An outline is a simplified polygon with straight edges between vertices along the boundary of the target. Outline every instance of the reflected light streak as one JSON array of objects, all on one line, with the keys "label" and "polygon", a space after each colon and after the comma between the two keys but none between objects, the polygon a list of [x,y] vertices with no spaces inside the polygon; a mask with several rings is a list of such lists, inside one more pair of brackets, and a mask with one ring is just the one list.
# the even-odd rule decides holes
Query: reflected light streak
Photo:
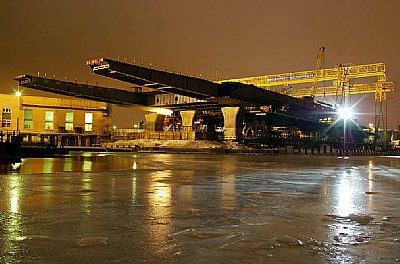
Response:
[{"label": "reflected light streak", "polygon": [[135,209],[136,202],[137,188],[137,177],[136,172],[134,172],[132,177],[132,181],[131,185],[132,189],[132,199],[131,197],[132,205],[132,209]]},{"label": "reflected light streak", "polygon": [[171,201],[171,190],[169,186],[167,184],[156,182],[154,186],[154,194],[152,197],[152,203],[154,203],[156,205],[166,207],[164,206],[169,206]]},{"label": "reflected light streak", "polygon": [[[375,187],[375,180],[374,175],[372,169],[374,168],[374,164],[372,160],[370,160],[368,166],[368,192],[372,193],[374,191]],[[373,202],[373,195],[368,195],[368,202],[369,208],[372,208]]]},{"label": "reflected light streak", "polygon": [[51,199],[53,186],[52,185],[52,174],[50,173],[53,173],[53,159],[51,158],[46,158],[45,160],[44,158],[43,169],[43,173],[45,173],[46,174],[44,178],[43,177],[45,184],[43,184],[42,189],[44,192],[43,199],[46,205],[49,205]]},{"label": "reflected light streak", "polygon": [[20,184],[19,180],[20,181],[19,177],[10,177],[10,192],[9,196],[10,196],[9,200],[10,204],[10,212],[14,213],[18,213],[20,208]]},{"label": "reflected light streak", "polygon": [[91,175],[90,173],[84,173],[82,180],[82,190],[84,190],[85,191],[83,195],[82,194],[83,208],[86,213],[90,213],[91,211],[92,194],[91,190],[92,186],[92,182]]},{"label": "reflected light streak", "polygon": [[92,161],[88,160],[84,160],[83,162],[82,169],[84,171],[91,171],[92,169]]},{"label": "reflected light streak", "polygon": [[171,171],[158,171],[151,174],[151,180],[149,188],[149,207],[150,215],[152,215],[158,223],[166,223],[164,224],[156,224],[149,222],[148,231],[149,229],[149,235],[152,240],[152,245],[157,245],[157,249],[156,247],[155,250],[159,250],[159,246],[166,243],[168,240],[168,235],[170,232],[170,226],[167,221],[170,221],[171,209],[171,197],[172,192],[170,184],[166,183],[160,181],[167,179],[171,177]]},{"label": "reflected light streak", "polygon": [[349,178],[349,174],[348,176],[347,172],[343,172],[342,178],[338,186],[338,199],[337,210],[337,214],[344,217],[349,215],[353,212],[354,206],[353,199],[353,195],[354,193],[350,185]]},{"label": "reflected light streak", "polygon": [[[9,251],[12,251],[14,255],[19,253],[22,249],[21,243],[17,241],[20,241],[26,239],[24,235],[22,221],[22,215],[20,211],[20,207],[21,203],[20,199],[21,195],[21,177],[15,176],[10,176],[8,184],[9,195],[9,211],[11,212],[10,216],[4,219],[5,223],[3,231],[4,231],[4,239],[0,240],[0,245],[1,252],[0,261],[5,260],[10,257]],[[11,258],[6,263],[14,263],[15,259]],[[2,254],[5,250],[8,254]]]},{"label": "reflected light streak", "polygon": [[43,168],[42,172],[45,173],[53,173],[53,159],[51,158],[45,158],[43,161],[44,165],[43,163]]},{"label": "reflected light streak", "polygon": [[65,158],[64,163],[64,171],[72,171],[73,169],[73,159],[71,158]]},{"label": "reflected light streak", "polygon": [[220,180],[221,184],[220,203],[220,208],[228,210],[234,210],[236,207],[236,177],[235,172],[237,168],[237,158],[233,158],[233,160],[231,156],[223,159],[228,162],[224,162],[222,167],[223,175]]},{"label": "reflected light streak", "polygon": [[[372,171],[372,170],[374,166],[374,164],[372,160],[370,160],[368,166],[368,191],[371,192],[374,190],[374,175]],[[370,195],[369,197],[371,197]]]}]

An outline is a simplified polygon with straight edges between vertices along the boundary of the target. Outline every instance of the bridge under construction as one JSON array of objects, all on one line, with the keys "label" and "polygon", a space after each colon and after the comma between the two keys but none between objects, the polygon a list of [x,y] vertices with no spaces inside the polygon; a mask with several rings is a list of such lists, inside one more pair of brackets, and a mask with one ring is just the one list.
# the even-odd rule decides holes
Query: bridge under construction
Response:
[{"label": "bridge under construction", "polygon": [[[386,93],[394,91],[394,83],[386,80],[386,66],[382,63],[363,65],[339,65],[335,68],[323,69],[317,66],[315,70],[215,81],[211,81],[196,77],[122,61],[104,58],[86,61],[86,65],[90,67],[93,73],[127,83],[132,87],[128,90],[99,86],[29,75],[23,75],[15,77],[20,86],[63,95],[147,109],[170,109],[173,113],[168,117],[156,112],[146,115],[146,129],[152,131],[181,130],[192,134],[192,138],[234,140],[238,141],[255,142],[262,145],[275,146],[282,144],[301,144],[305,142],[312,144],[342,144],[347,137],[347,147],[365,144],[369,135],[365,134],[350,120],[341,121],[338,109],[347,107],[345,98],[351,94],[368,93],[375,93],[375,129],[373,135],[378,139],[378,129],[383,126],[386,132],[385,107]],[[336,104],[328,104],[313,99],[319,96],[334,96]],[[333,85],[320,86],[316,84],[328,81]],[[367,82],[349,82],[360,79]],[[304,84],[312,87],[298,86]],[[379,80],[373,81],[374,76]]]}]

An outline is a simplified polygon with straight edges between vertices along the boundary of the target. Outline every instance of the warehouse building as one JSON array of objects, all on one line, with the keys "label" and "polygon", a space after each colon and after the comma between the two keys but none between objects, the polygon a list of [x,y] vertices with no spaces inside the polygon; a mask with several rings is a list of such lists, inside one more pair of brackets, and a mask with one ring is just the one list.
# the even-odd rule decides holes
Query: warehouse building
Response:
[{"label": "warehouse building", "polygon": [[0,94],[0,101],[1,137],[3,141],[8,139],[13,135],[22,135],[23,144],[38,144],[58,146],[88,146],[108,140],[111,134],[111,106],[105,103],[79,99],[53,98],[33,96],[24,96],[19,93],[15,95]]}]

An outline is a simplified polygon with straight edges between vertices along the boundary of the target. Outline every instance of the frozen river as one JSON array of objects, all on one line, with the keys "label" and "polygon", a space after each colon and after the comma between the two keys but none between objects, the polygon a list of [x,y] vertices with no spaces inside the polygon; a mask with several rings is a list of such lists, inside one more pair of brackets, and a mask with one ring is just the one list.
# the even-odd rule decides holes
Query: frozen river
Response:
[{"label": "frozen river", "polygon": [[393,263],[400,262],[400,159],[393,157],[352,157],[348,159],[320,156],[262,156],[179,154],[137,154],[85,153],[53,158],[25,158],[21,165],[1,165],[0,181],[0,263]]}]

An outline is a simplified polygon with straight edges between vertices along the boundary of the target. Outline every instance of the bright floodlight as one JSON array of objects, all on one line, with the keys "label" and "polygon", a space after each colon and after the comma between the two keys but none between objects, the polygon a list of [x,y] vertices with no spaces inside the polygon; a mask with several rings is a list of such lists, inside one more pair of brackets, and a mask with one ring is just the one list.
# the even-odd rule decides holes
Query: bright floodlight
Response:
[{"label": "bright floodlight", "polygon": [[18,91],[14,94],[18,97],[19,97],[23,94],[19,91]]},{"label": "bright floodlight", "polygon": [[339,108],[339,112],[338,110],[339,116],[340,118],[345,120],[350,119],[351,119],[353,114],[351,108],[347,107],[346,107]]}]

